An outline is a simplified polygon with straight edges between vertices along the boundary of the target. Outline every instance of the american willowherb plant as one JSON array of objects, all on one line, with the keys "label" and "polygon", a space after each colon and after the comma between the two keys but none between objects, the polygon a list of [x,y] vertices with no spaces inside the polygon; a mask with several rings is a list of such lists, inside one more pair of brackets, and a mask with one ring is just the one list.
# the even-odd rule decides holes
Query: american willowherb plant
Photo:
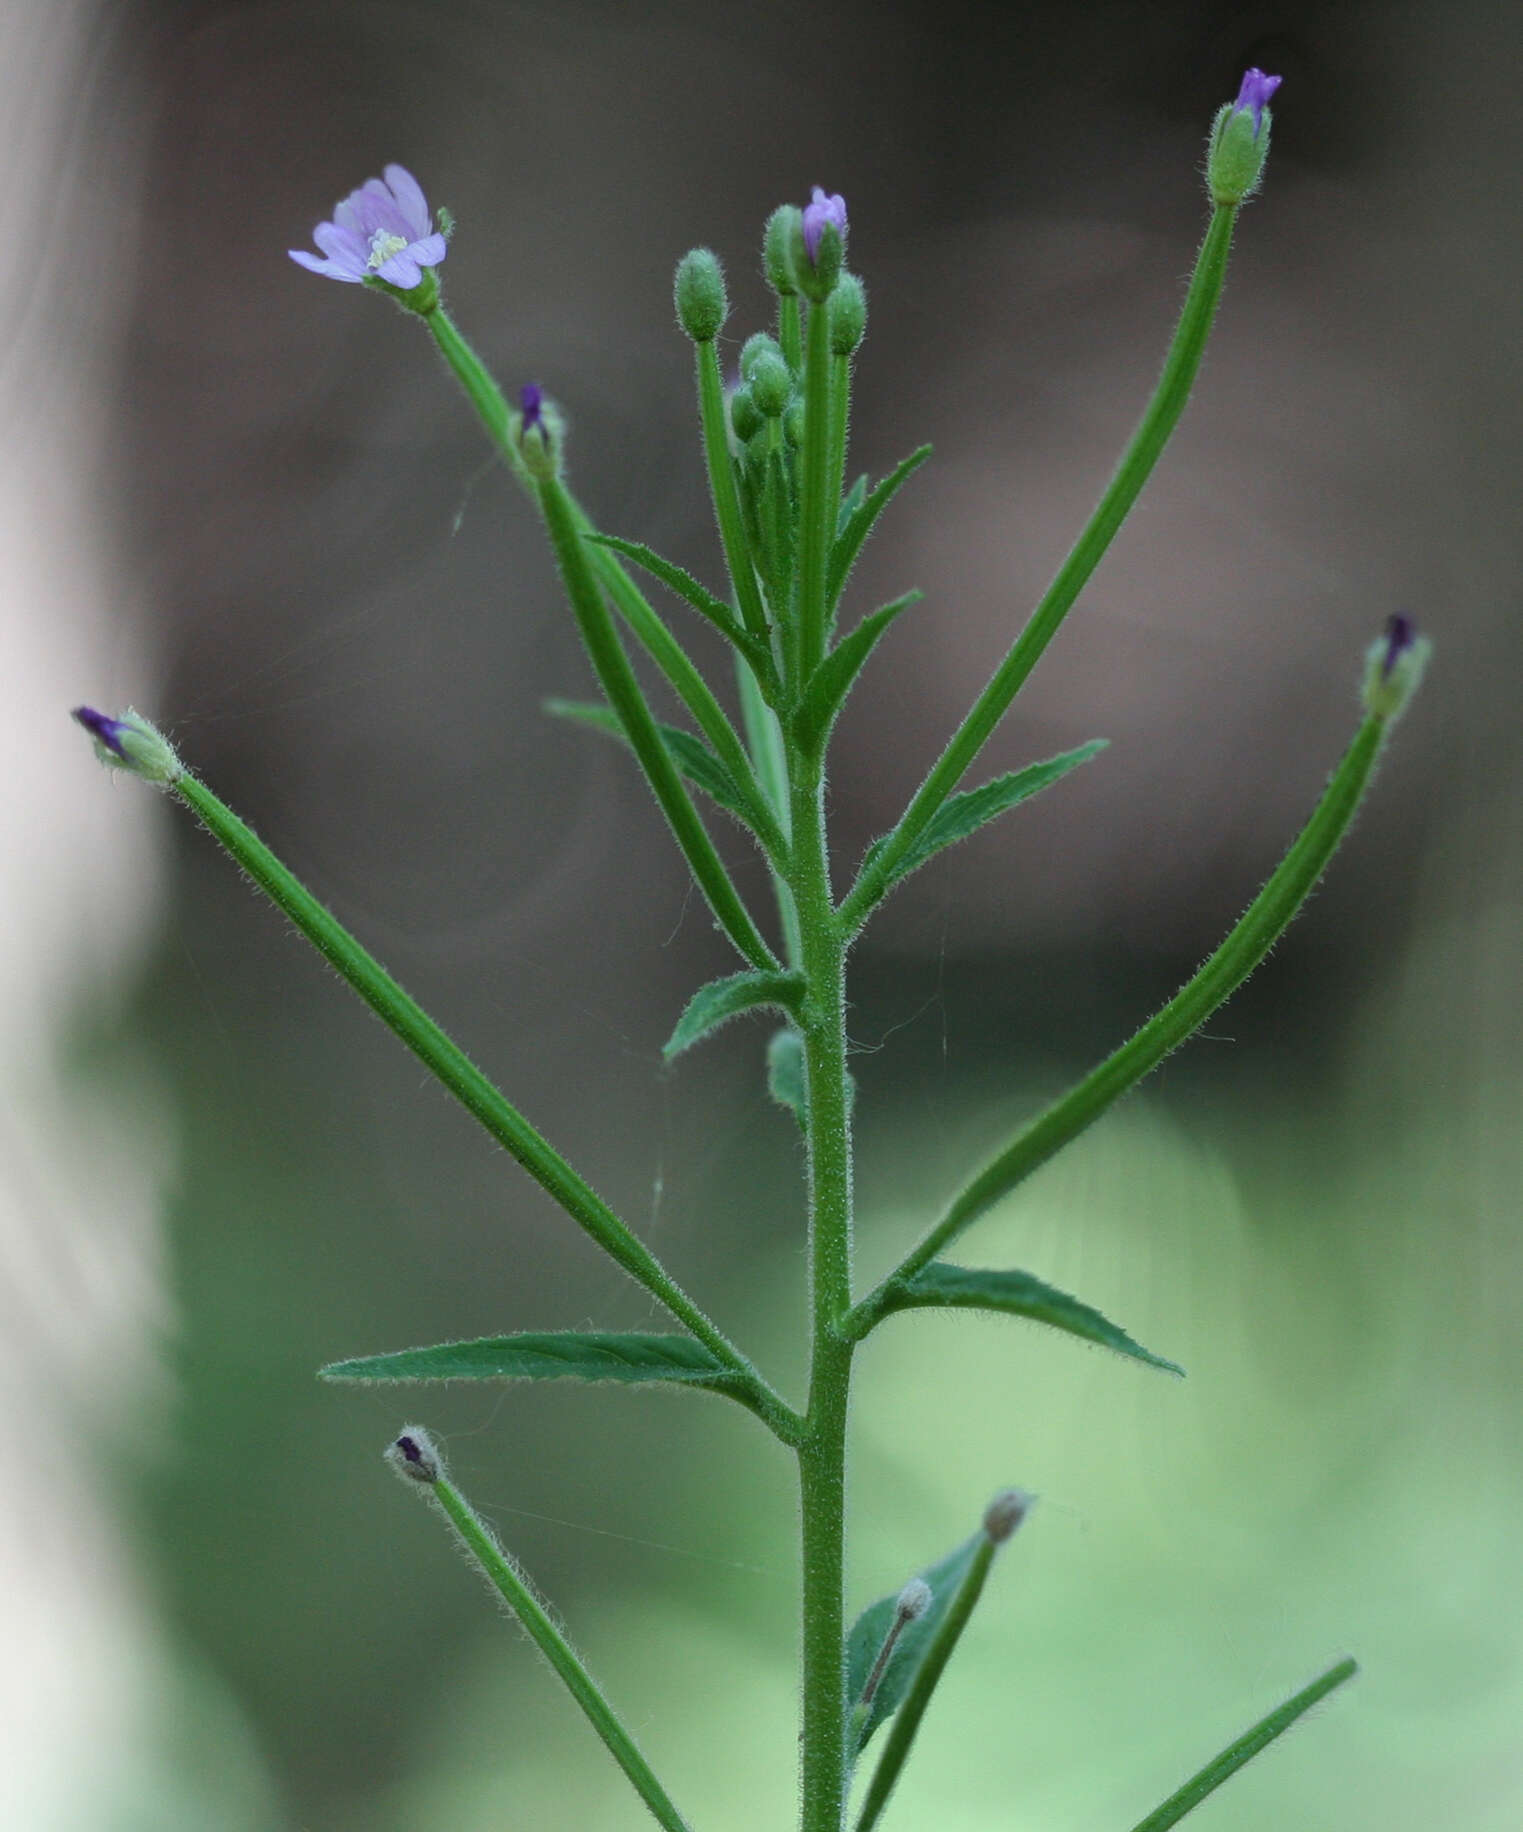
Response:
[{"label": "american willowherb plant", "polygon": [[[1428,650],[1406,618],[1394,615],[1365,658],[1362,721],[1304,828],[1228,937],[1169,1003],[970,1177],[911,1251],[874,1289],[858,1294],[852,1272],[852,1090],[844,1022],[847,955],[884,896],[941,851],[1056,783],[1103,748],[1095,741],[965,790],[964,780],[1138,497],[1184,409],[1222,292],[1237,212],[1262,178],[1276,78],[1251,69],[1212,127],[1206,165],[1211,217],[1159,383],[1108,487],[1057,576],[896,824],[872,844],[842,890],[831,867],[826,790],[831,730],[862,669],[918,592],[851,621],[840,610],[856,557],[888,504],[929,454],[922,447],[878,481],[845,482],[852,366],[867,323],[864,285],[847,269],[845,200],[816,188],[808,206],[778,208],[765,227],[764,268],[777,302],[774,328],[743,343],[737,386],[725,387],[716,343],[729,311],[719,260],[698,248],[676,268],[676,316],[694,346],[703,450],[730,581],[717,593],[644,545],[600,531],[563,480],[564,426],[552,400],[529,384],[512,407],[442,307],[438,274],[452,226],[397,164],[351,194],[294,259],[314,272],[384,293],[427,328],[517,483],[538,508],[604,699],[551,708],[628,744],[742,969],[695,992],[664,1047],[675,1058],[740,1013],[765,1008],[782,1015],[765,1052],[767,1090],[797,1121],[807,1165],[811,1356],[804,1406],[790,1403],[612,1210],[431,1019],[138,715],[77,710],[104,760],[172,790],[453,1094],[681,1329],[673,1334],[523,1333],[369,1356],[325,1368],[328,1380],[375,1382],[553,1379],[687,1385],[735,1400],[796,1455],[802,1521],[801,1824],[805,1832],[841,1832],[855,1775],[883,1726],[875,1763],[857,1791],[859,1832],[877,1824],[999,1548],[1022,1522],[1031,1498],[1012,1488],[995,1495],[974,1535],[847,1624],[844,1614],[844,1465],[854,1349],[892,1313],[953,1306],[1005,1313],[1059,1329],[1176,1375],[1181,1372],[1087,1305],[1021,1271],[970,1267],[944,1257],[971,1225],[1188,1039],[1261,961],[1309,894],[1354,816],[1392,726],[1416,688]],[[683,1832],[684,1818],[529,1583],[455,1486],[428,1431],[409,1424],[385,1452],[398,1473],[420,1486],[537,1643],[660,1825]],[[1260,1722],[1139,1824],[1137,1832],[1168,1828],[1356,1669],[1343,1659]],[[698,812],[696,790],[743,826],[768,864],[777,900],[775,942],[739,893]],[[738,725],[641,586],[641,574],[719,631],[735,654]],[[659,723],[627,655],[629,638],[645,652],[692,724]]]}]

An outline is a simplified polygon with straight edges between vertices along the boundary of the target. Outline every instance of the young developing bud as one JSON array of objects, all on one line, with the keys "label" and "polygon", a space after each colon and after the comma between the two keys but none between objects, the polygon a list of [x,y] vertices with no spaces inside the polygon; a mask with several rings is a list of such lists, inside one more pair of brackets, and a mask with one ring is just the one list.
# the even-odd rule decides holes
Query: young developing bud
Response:
[{"label": "young developing bud", "polygon": [[1282,78],[1251,67],[1243,76],[1237,100],[1218,111],[1208,143],[1207,182],[1213,204],[1237,206],[1251,196],[1259,186],[1268,152],[1272,119],[1267,103],[1281,84]]},{"label": "young developing bud", "polygon": [[1431,642],[1419,635],[1414,620],[1398,612],[1389,618],[1384,633],[1367,651],[1362,697],[1367,713],[1390,723],[1404,711],[1420,683],[1431,651]]},{"label": "young developing bud", "polygon": [[933,1599],[931,1587],[923,1578],[915,1577],[906,1584],[897,1599],[894,1614],[856,1705],[856,1712],[863,1713],[871,1705],[902,1633],[908,1625],[925,1614]]},{"label": "young developing bud", "polygon": [[786,411],[793,392],[793,375],[780,352],[762,352],[753,364],[750,376],[750,392],[756,408],[763,417],[769,420],[777,419]]},{"label": "young developing bud", "polygon": [[802,399],[795,399],[788,408],[783,419],[784,433],[788,444],[796,449],[802,445],[804,434],[804,405]]},{"label": "young developing bud", "polygon": [[721,266],[717,257],[709,249],[699,248],[689,252],[678,265],[673,286],[677,315],[681,329],[697,344],[713,342],[728,317],[728,300]]},{"label": "young developing bud", "polygon": [[431,1486],[438,1480],[442,1469],[442,1459],[429,1433],[421,1427],[410,1425],[384,1450],[385,1461],[404,1479]]},{"label": "young developing bud", "polygon": [[736,438],[742,446],[746,445],[761,428],[763,422],[750,388],[740,386],[730,396],[730,419]]},{"label": "young developing bud", "polygon": [[766,332],[756,332],[742,346],[739,362],[740,373],[743,380],[747,382],[751,381],[754,364],[763,356],[774,356],[782,361],[783,353],[776,339]]},{"label": "young developing bud", "polygon": [[829,302],[829,330],[831,353],[836,356],[851,356],[859,346],[865,333],[866,313],[865,289],[860,279],[852,273],[843,273]]},{"label": "young developing bud", "polygon": [[791,251],[794,239],[801,231],[801,213],[797,206],[783,205],[773,212],[767,223],[764,238],[764,265],[768,283],[779,296],[793,296],[798,289],[794,279],[791,261]]},{"label": "young developing bud", "polygon": [[989,1504],[983,1517],[983,1531],[992,1544],[999,1545],[1008,1540],[1020,1526],[1037,1497],[1017,1489],[1007,1489],[996,1495]]},{"label": "young developing bud", "polygon": [[800,212],[797,223],[791,227],[789,252],[796,289],[814,304],[824,304],[834,289],[842,271],[847,230],[847,214],[844,196],[826,194],[822,187],[814,186],[811,203]]},{"label": "young developing bud", "polygon": [[520,411],[510,421],[510,436],[527,472],[532,478],[542,481],[560,476],[561,469],[563,424],[557,410],[536,383],[525,383],[520,390]]},{"label": "young developing bud", "polygon": [[122,769],[158,785],[169,787],[183,772],[183,767],[172,746],[156,728],[130,708],[119,717],[111,717],[87,705],[73,708],[72,717],[93,736],[98,758],[112,767]]}]

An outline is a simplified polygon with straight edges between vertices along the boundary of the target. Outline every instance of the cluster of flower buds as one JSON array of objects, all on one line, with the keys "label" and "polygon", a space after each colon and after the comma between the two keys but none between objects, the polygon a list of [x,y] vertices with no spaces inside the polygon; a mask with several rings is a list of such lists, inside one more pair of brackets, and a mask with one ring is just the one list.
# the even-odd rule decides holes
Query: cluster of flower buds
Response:
[{"label": "cluster of flower buds", "polygon": [[[803,442],[805,421],[802,361],[796,334],[791,351],[778,336],[759,331],[743,344],[736,381],[728,396],[729,423],[740,501],[750,547],[773,603],[786,602],[793,563],[792,541],[797,520],[798,452]],[[783,309],[783,322],[792,311],[797,333],[799,300],[826,317],[831,357],[845,362],[855,353],[866,330],[866,296],[861,280],[843,267],[848,217],[844,198],[816,186],[808,206],[781,205],[767,222],[763,245],[764,272]],[[677,267],[673,293],[680,326],[696,344],[717,340],[728,317],[729,305],[721,263],[710,249],[692,250]]]}]

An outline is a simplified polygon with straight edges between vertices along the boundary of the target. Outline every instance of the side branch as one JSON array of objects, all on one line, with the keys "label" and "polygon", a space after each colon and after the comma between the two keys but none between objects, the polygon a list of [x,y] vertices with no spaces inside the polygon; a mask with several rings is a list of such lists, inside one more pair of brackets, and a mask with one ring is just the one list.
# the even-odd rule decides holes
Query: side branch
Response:
[{"label": "side branch", "polygon": [[511,1104],[467,1056],[252,831],[200,780],[186,771],[171,785],[225,849],[375,1012],[488,1131],[593,1240],[727,1366],[753,1383],[763,1400],[769,1424],[781,1435],[790,1411],[750,1363],[692,1301],[629,1228]]},{"label": "side branch", "polygon": [[1026,1128],[961,1190],[935,1227],[900,1265],[848,1315],[843,1328],[852,1340],[866,1335],[893,1307],[897,1287],[930,1263],[951,1240],[1083,1131],[1190,1036],[1238,988],[1279,939],[1322,874],[1354,816],[1378,759],[1389,720],[1370,716],[1361,727],[1308,822],[1270,879],[1223,943],[1179,993],[1122,1046]]},{"label": "side branch", "polygon": [[984,746],[1104,555],[1148,479],[1183,412],[1197,374],[1224,285],[1236,211],[1234,206],[1218,205],[1200,251],[1178,325],[1158,385],[1102,499],[1031,618],[878,853],[864,869],[840,910],[847,934],[853,933],[892,883],[897,865],[911,850]]}]

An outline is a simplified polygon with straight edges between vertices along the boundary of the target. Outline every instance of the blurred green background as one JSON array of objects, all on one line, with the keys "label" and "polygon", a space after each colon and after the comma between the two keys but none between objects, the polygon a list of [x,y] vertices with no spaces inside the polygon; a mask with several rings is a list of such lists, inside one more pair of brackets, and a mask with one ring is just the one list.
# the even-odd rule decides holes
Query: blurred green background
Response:
[{"label": "blurred green background", "polygon": [[[906,1316],[863,1350],[851,1473],[853,1609],[963,1538],[999,1486],[1040,1493],[945,1681],[887,1824],[973,1832],[1128,1827],[1249,1721],[1347,1651],[1364,1673],[1190,1821],[1213,1828],[1516,1828],[1523,1806],[1520,1050],[1517,614],[1519,16],[1488,5],[604,5],[135,3],[13,8],[5,42],[59,107],[18,127],[62,198],[35,241],[16,400],[90,402],[89,467],[74,477],[104,556],[89,647],[24,604],[17,632],[60,653],[28,756],[46,845],[97,866],[72,898],[108,928],[120,885],[136,938],[108,967],[92,952],[44,1012],[62,1054],[60,1158],[115,1138],[135,1180],[130,1354],[93,1338],[61,1383],[47,1356],[94,1312],[68,1282],[20,1284],[13,1416],[51,1421],[78,1483],[0,1550],[14,1597],[47,1598],[37,1547],[55,1539],[97,1613],[131,1598],[107,1659],[39,1607],[56,1700],[4,1765],[26,1830],[310,1832],[638,1827],[644,1813],[549,1674],[378,1455],[407,1415],[440,1432],[460,1483],[537,1580],[697,1826],[786,1827],[795,1808],[795,1521],[789,1464],[751,1419],[703,1397],[556,1388],[387,1394],[319,1387],[314,1368],[339,1356],[518,1328],[660,1328],[648,1305],[436,1089],[176,810],[96,774],[55,707],[135,698],[795,1396],[804,1332],[799,1156],[789,1121],[760,1095],[764,1027],[736,1025],[668,1072],[659,1048],[690,987],[730,966],[622,755],[539,711],[589,681],[534,525],[413,325],[285,260],[339,195],[398,158],[461,223],[444,272],[455,314],[508,384],[538,380],[568,411],[573,482],[605,524],[718,576],[669,272],[701,240],[730,266],[733,348],[763,320],[759,227],[778,200],[842,189],[870,304],[853,459],[877,475],[924,437],[938,452],[860,568],[859,609],[919,583],[929,596],[875,660],[840,730],[832,802],[847,864],[890,821],[1064,553],[1148,392],[1205,216],[1196,172],[1207,123],[1250,62],[1285,74],[1266,195],[1249,210],[1203,385],[1152,489],[981,765],[988,774],[1101,734],[1104,758],[904,889],[855,960],[861,1276],[882,1272],[983,1154],[1171,993],[1251,895],[1306,812],[1351,729],[1361,649],[1397,607],[1432,631],[1436,662],[1333,876],[1261,973],[1184,1054],[967,1237],[970,1263],[1021,1265],[1084,1297],[1190,1373],[1183,1384],[1017,1323]],[[15,1242],[77,1227],[107,1292],[122,1199],[8,1209]],[[764,889],[734,830],[720,837],[748,893]],[[103,873],[97,824],[138,823]],[[18,1635],[13,1692],[42,1684]]]}]

